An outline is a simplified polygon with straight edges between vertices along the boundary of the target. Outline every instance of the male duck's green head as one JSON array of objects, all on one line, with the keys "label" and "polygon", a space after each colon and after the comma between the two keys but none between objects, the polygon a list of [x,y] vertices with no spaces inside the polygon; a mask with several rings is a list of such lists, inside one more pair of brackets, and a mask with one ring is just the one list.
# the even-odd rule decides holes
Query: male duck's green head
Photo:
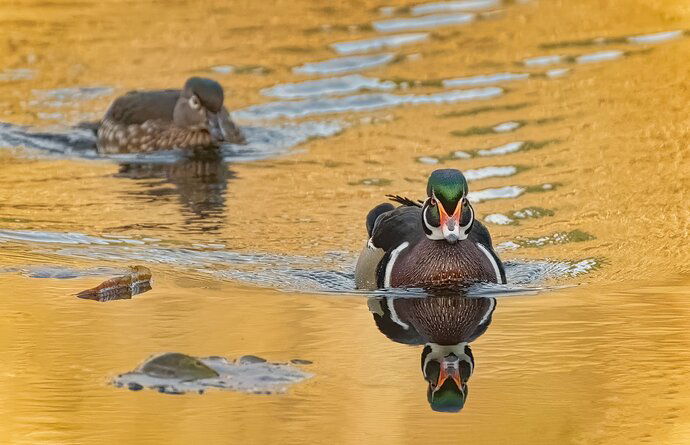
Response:
[{"label": "male duck's green head", "polygon": [[424,204],[422,213],[424,230],[428,238],[435,240],[445,240],[451,244],[468,237],[474,218],[474,212],[467,199],[468,191],[467,180],[459,170],[453,169],[442,169],[433,171],[427,182],[427,199]]},{"label": "male duck's green head", "polygon": [[471,351],[467,343],[445,346],[432,343],[428,343],[422,353],[422,369],[424,376],[428,383],[427,396],[428,401],[433,411],[452,412],[459,412],[464,406],[468,393],[467,383],[473,371],[474,361]]}]

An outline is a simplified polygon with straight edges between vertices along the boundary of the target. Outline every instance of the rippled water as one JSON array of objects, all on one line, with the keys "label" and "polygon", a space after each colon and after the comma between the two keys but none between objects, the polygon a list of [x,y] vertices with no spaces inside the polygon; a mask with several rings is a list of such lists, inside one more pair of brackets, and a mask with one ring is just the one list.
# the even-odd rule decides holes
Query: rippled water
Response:
[{"label": "rippled water", "polygon": [[[25,0],[0,5],[0,309],[0,444],[188,443],[203,438],[212,443],[371,443],[458,443],[686,443],[690,418],[690,358],[686,306],[690,295],[688,115],[687,53],[690,46],[690,10],[683,0],[643,1],[470,0],[418,3],[218,2],[44,2]],[[440,167],[462,168],[470,183],[470,197],[505,263],[509,285],[472,287],[465,298],[410,290],[367,293],[354,290],[353,265],[366,237],[364,216],[389,193],[422,198],[428,173]],[[225,146],[219,159],[189,159],[176,152],[98,157],[88,122],[97,121],[114,97],[132,89],[180,87],[190,75],[210,76],[224,85],[227,105],[247,136],[247,146]],[[449,400],[427,396],[429,368],[419,369],[429,343],[456,343],[467,388],[459,414],[447,414]],[[187,354],[222,375],[198,380],[147,373],[146,359],[168,352]],[[129,273],[135,265],[152,272],[145,289],[125,289],[122,299],[86,300],[76,295]],[[268,360],[243,363],[232,358],[255,356]]]}]

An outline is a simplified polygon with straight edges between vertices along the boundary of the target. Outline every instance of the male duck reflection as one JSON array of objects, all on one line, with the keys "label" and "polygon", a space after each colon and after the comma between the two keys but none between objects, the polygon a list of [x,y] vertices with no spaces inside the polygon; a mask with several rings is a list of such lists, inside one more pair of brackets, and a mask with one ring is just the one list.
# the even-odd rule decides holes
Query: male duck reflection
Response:
[{"label": "male duck reflection", "polygon": [[208,78],[192,77],[187,80],[182,90],[131,91],[115,100],[107,111],[97,130],[97,146],[99,152],[108,154],[146,152],[174,149],[192,150],[200,148],[216,148],[224,143],[242,144],[246,141],[237,126],[231,121],[227,109],[223,106],[224,98],[223,87],[217,82]]},{"label": "male duck reflection", "polygon": [[475,340],[486,331],[491,322],[496,303],[494,298],[481,298],[437,296],[430,296],[423,298],[388,297],[375,297],[369,299],[369,308],[380,331],[390,339],[396,342],[411,345],[424,345],[421,356],[421,366],[424,377],[428,383],[427,396],[431,408],[436,411],[457,412],[463,408],[468,395],[468,381],[474,370],[475,362],[469,343]]},{"label": "male duck reflection", "polygon": [[427,199],[421,203],[397,196],[387,195],[402,205],[396,208],[389,203],[380,204],[368,213],[366,223],[369,239],[357,262],[355,273],[356,287],[362,289],[405,287],[455,286],[479,281],[501,283],[506,282],[503,264],[493,249],[490,234],[484,225],[474,219],[474,211],[468,200],[468,186],[465,177],[458,169],[443,169],[432,172],[427,182]]}]

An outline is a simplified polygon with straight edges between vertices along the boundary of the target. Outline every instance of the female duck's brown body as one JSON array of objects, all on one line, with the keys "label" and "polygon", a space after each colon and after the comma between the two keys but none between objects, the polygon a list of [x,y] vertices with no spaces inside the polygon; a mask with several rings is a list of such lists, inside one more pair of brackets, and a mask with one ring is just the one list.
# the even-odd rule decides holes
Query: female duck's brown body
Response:
[{"label": "female duck's brown body", "polygon": [[106,113],[97,130],[97,144],[99,152],[106,154],[148,152],[173,149],[192,150],[202,148],[216,148],[225,143],[242,144],[245,140],[240,130],[231,120],[228,112],[223,105],[224,96],[222,87],[214,80],[194,77],[187,80],[182,90],[133,91],[116,99]]}]

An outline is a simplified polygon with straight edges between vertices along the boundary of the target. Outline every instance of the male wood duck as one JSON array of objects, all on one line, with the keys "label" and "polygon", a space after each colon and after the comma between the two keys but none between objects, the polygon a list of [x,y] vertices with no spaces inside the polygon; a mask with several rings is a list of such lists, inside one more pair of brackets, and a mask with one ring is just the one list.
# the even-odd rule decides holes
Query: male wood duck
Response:
[{"label": "male wood duck", "polygon": [[458,296],[430,296],[423,298],[395,297],[380,297],[370,298],[368,304],[378,328],[385,335],[392,340],[400,343],[412,345],[424,345],[421,355],[421,369],[428,386],[427,400],[434,411],[457,412],[463,408],[468,395],[468,381],[475,369],[475,361],[469,343],[475,340],[486,331],[491,322],[496,303],[494,298],[474,298]]},{"label": "male wood duck", "polygon": [[217,82],[208,78],[192,77],[186,81],[182,90],[131,91],[113,101],[97,129],[97,143],[98,151],[106,154],[147,152],[174,149],[192,150],[207,148],[216,148],[224,143],[241,144],[245,143],[244,137],[238,127],[231,121],[227,109],[223,106],[224,94],[222,86]]},{"label": "male wood duck", "polygon": [[397,287],[428,287],[464,285],[480,281],[485,282],[506,283],[503,264],[493,249],[490,235],[485,226],[475,219],[475,213],[467,197],[468,189],[466,177],[457,169],[443,169],[432,172],[427,182],[427,197],[425,201],[416,202],[406,198],[388,195],[392,200],[403,205],[395,208],[389,203],[380,204],[368,213],[366,223],[369,239],[358,259],[355,272],[356,287],[362,289]]}]

